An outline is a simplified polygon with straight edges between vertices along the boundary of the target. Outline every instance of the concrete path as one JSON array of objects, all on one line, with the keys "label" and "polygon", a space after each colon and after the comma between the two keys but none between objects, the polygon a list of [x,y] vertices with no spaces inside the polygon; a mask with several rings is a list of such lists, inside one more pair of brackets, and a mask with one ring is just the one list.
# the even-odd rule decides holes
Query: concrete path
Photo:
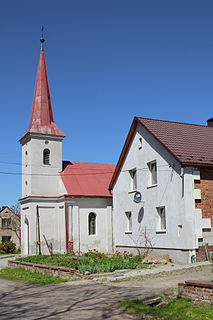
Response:
[{"label": "concrete path", "polygon": [[9,256],[4,257],[6,256],[0,256],[1,260],[0,258],[0,269],[3,268],[7,267],[8,265],[8,260],[13,260],[21,255],[14,255],[12,258],[11,255],[7,255]]},{"label": "concrete path", "polygon": [[60,284],[48,285],[28,285],[0,279],[0,320],[27,319],[31,320],[52,319],[90,320],[109,319],[116,320],[121,319],[125,320],[134,318],[114,308],[113,305],[116,301],[123,299],[143,299],[157,296],[164,293],[169,293],[168,288],[172,288],[173,292],[177,287],[177,283],[182,281],[195,279],[208,281],[213,279],[212,269],[211,265],[197,267],[199,268],[176,270],[168,273],[147,275],[149,278],[118,282],[112,282],[105,284],[99,284],[92,280],[84,280]]},{"label": "concrete path", "polygon": [[160,266],[162,265],[155,265],[153,268],[149,269],[135,269],[130,271],[128,270],[117,270],[109,274],[95,275],[94,277],[91,275],[92,280],[99,282],[111,282],[134,278],[137,277],[143,277],[149,275],[156,275],[160,273],[177,272],[175,271],[184,270],[192,270],[205,266],[211,265],[211,263],[207,261],[206,262],[202,262],[189,265],[175,265],[171,264]]}]

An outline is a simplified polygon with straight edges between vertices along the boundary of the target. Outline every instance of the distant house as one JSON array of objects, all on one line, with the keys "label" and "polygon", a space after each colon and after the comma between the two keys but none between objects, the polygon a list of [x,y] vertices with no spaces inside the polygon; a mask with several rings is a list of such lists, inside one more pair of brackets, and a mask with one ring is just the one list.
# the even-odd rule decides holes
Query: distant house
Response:
[{"label": "distant house", "polygon": [[213,251],[213,234],[212,230],[213,222],[213,119],[208,120],[208,126],[181,123],[141,118],[136,117],[133,122],[111,181],[110,188],[113,192],[113,216],[114,244],[115,250],[126,250],[135,252],[151,247],[159,254],[168,254],[173,261],[184,263],[190,263],[208,254],[208,249]]},{"label": "distant house", "polygon": [[6,206],[1,209],[0,214],[0,242],[12,241],[16,244],[16,248],[19,249],[20,247],[20,236],[21,232],[20,225],[20,216],[16,215],[11,209]]}]

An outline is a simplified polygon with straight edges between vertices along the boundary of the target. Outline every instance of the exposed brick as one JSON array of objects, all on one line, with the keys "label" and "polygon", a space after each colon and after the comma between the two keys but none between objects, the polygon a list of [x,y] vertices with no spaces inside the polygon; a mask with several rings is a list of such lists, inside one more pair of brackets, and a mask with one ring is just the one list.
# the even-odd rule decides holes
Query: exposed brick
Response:
[{"label": "exposed brick", "polygon": [[211,302],[213,301],[213,290],[212,283],[204,282],[194,282],[186,281],[184,287],[183,283],[179,284],[178,285],[178,294],[182,295],[183,296],[188,296],[192,298],[194,300],[198,300],[202,301]]},{"label": "exposed brick", "polygon": [[194,183],[194,187],[201,190],[201,201],[195,201],[195,208],[199,208],[202,209],[202,217],[205,218],[210,218],[211,220],[211,225],[213,228],[213,169],[211,168],[207,168],[201,167],[200,169],[199,167],[200,173],[200,182],[199,184],[196,180]]},{"label": "exposed brick", "polygon": [[9,260],[8,262],[8,266],[14,268],[24,268],[25,270],[36,271],[37,271],[44,274],[45,273],[56,276],[58,275],[63,278],[67,278],[72,279],[72,276],[79,276],[78,272],[74,269],[64,267],[54,266],[50,266],[38,264],[34,264],[26,262],[22,262],[14,260]]}]

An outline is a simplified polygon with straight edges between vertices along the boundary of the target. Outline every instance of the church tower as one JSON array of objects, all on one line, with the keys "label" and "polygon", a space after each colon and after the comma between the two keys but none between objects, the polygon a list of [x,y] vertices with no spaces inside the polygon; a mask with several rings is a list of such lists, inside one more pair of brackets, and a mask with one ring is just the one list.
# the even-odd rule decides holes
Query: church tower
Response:
[{"label": "church tower", "polygon": [[59,195],[59,183],[60,179],[58,174],[62,169],[62,141],[65,136],[63,132],[54,124],[49,88],[44,53],[43,47],[44,41],[43,37],[41,37],[41,49],[37,73],[34,92],[31,114],[29,127],[25,133],[19,141],[22,145],[22,199],[28,197],[34,196],[53,197]]}]

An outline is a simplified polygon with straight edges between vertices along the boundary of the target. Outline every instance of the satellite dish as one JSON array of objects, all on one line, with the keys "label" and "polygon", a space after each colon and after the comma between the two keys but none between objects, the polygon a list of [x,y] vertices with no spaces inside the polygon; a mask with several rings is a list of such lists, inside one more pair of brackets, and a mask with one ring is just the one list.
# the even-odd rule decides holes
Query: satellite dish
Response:
[{"label": "satellite dish", "polygon": [[134,202],[138,203],[141,202],[142,196],[140,192],[136,192],[134,195]]}]

